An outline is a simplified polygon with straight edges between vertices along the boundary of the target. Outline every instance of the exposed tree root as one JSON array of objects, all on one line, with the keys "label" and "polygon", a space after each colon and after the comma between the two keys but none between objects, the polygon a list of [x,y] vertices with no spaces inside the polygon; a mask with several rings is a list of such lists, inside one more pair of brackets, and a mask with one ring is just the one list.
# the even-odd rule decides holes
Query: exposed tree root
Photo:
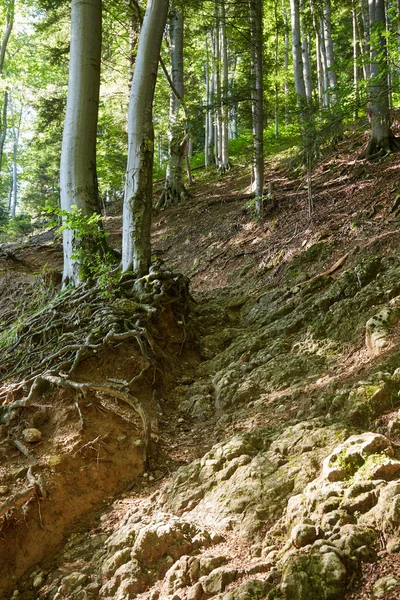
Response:
[{"label": "exposed tree root", "polygon": [[[152,367],[155,375],[159,369],[157,365],[160,360],[168,360],[167,356],[150,335],[149,321],[166,306],[171,305],[177,320],[186,325],[182,340],[185,341],[190,299],[187,278],[156,266],[144,277],[136,280],[133,275],[124,275],[119,282],[118,291],[112,299],[104,299],[98,286],[83,285],[67,291],[8,332],[11,342],[4,348],[0,373],[5,377],[24,380],[18,384],[5,386],[0,399],[6,402],[0,409],[0,423],[8,423],[10,416],[15,410],[29,406],[52,385],[67,387],[85,394],[90,390],[116,398],[128,405],[140,416],[144,431],[144,458],[146,462],[151,432],[151,422],[141,402],[130,392],[133,385]],[[101,349],[111,346],[115,346],[134,339],[145,361],[145,367],[128,382],[118,382],[114,385],[75,381],[71,378],[83,360],[92,356]],[[22,443],[9,439],[32,462],[36,461]],[[85,425],[77,398],[74,404],[78,413],[81,431]],[[27,394],[25,398],[13,400],[22,391]]]},{"label": "exposed tree root", "polygon": [[167,181],[157,203],[156,202],[155,210],[159,210],[163,208],[167,208],[183,202],[188,199],[190,195],[183,184],[171,183]]},{"label": "exposed tree root", "polygon": [[112,396],[126,403],[138,413],[142,421],[144,431],[145,445],[144,460],[147,461],[148,449],[150,441],[151,429],[151,424],[146,412],[141,402],[135,397],[130,394],[122,392],[112,387],[99,385],[94,383],[82,383],[70,380],[57,376],[49,374],[45,374],[43,377],[51,383],[64,387],[67,387],[83,391],[91,390]]},{"label": "exposed tree root", "polygon": [[376,136],[372,135],[366,147],[360,155],[360,159],[366,159],[370,161],[376,160],[384,157],[391,153],[400,152],[400,139],[395,137],[393,133],[389,132],[387,136],[381,138],[377,138]]}]

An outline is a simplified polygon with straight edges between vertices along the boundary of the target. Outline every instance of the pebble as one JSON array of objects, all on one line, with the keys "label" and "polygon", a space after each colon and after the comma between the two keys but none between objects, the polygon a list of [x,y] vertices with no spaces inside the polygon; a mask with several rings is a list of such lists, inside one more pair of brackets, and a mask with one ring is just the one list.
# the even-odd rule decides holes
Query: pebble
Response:
[{"label": "pebble", "polygon": [[26,428],[28,429],[24,429],[22,433],[23,437],[26,442],[33,443],[41,441],[42,437],[42,435],[41,431],[35,428]]}]

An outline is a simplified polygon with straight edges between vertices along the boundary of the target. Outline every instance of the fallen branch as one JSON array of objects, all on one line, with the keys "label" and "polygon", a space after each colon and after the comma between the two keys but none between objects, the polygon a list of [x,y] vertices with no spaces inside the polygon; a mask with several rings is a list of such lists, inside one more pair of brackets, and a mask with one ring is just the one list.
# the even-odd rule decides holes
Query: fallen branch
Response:
[{"label": "fallen branch", "polygon": [[296,287],[301,287],[305,285],[310,283],[320,277],[331,274],[341,267],[342,265],[348,257],[350,253],[347,253],[343,256],[328,269],[325,271],[316,275],[311,278],[296,285]]}]

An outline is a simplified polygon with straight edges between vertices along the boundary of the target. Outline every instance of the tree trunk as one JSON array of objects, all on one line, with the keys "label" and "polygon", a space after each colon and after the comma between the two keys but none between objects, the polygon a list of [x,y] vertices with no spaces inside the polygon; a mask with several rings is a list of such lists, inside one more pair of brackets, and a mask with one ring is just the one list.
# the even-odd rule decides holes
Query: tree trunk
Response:
[{"label": "tree trunk", "polygon": [[358,62],[358,51],[357,28],[357,14],[354,1],[353,3],[352,15],[353,35],[353,76],[354,98],[354,106],[353,117],[355,122],[358,118],[359,92],[359,80],[358,73],[359,75]]},{"label": "tree trunk", "polygon": [[264,176],[264,158],[263,135],[264,121],[263,98],[263,34],[262,11],[262,0],[249,0],[251,36],[252,60],[252,80],[251,85],[252,105],[253,127],[254,151],[254,171],[256,212],[259,219],[263,218],[263,198]]},{"label": "tree trunk", "polygon": [[286,4],[286,0],[282,0],[282,12],[284,28],[284,90],[285,112],[285,123],[287,124],[289,120],[288,117],[287,102],[288,104],[288,93],[289,89],[288,84],[289,58],[289,30],[287,13]]},{"label": "tree trunk", "polygon": [[[71,45],[67,102],[61,155],[60,178],[61,209],[70,212],[73,205],[80,209],[83,216],[101,212],[98,190],[96,166],[96,142],[99,98],[101,42],[102,6],[101,0],[71,0]],[[70,284],[76,285],[86,276],[83,265],[88,256],[97,250],[91,246],[90,240],[77,231],[66,229],[63,233],[64,266],[63,279],[64,286]]]},{"label": "tree trunk", "polygon": [[147,273],[151,262],[150,234],[152,206],[152,174],[154,151],[154,134],[152,112],[154,95],[162,37],[168,13],[168,0],[148,0],[147,6],[139,41],[137,56],[131,90],[128,114],[128,156],[123,211],[122,267],[124,271],[132,270],[140,277]]},{"label": "tree trunk", "polygon": [[183,11],[177,7],[177,3],[173,0],[170,13],[169,24],[171,67],[171,78],[174,89],[170,93],[169,152],[169,157],[167,169],[165,186],[162,199],[157,206],[170,206],[184,200],[187,195],[183,179],[183,162],[186,148],[185,121],[182,104],[184,93],[183,47],[184,39]]},{"label": "tree trunk", "polygon": [[8,94],[7,89],[5,92],[4,90],[2,111],[0,127],[0,177],[1,175],[3,158],[4,146],[7,135],[7,123],[8,101]]},{"label": "tree trunk", "polygon": [[323,11],[323,29],[325,46],[328,82],[330,91],[330,97],[332,104],[336,104],[337,100],[336,90],[337,86],[337,79],[335,67],[334,53],[332,36],[331,15],[331,11],[330,0],[324,0]]},{"label": "tree trunk", "polygon": [[364,47],[363,51],[365,58],[364,62],[365,78],[368,79],[370,78],[370,70],[371,68],[369,59],[370,57],[370,18],[368,4],[368,0],[361,0],[361,8],[363,31],[364,43]]},{"label": "tree trunk", "polygon": [[325,40],[324,35],[324,30],[323,19],[324,18],[320,17],[319,29],[320,41],[321,59],[323,78],[324,100],[324,107],[327,108],[329,107],[329,87],[328,68],[326,48]]},{"label": "tree trunk", "polygon": [[231,169],[230,168],[228,144],[228,117],[229,119],[228,110],[229,68],[228,61],[228,48],[226,30],[226,15],[225,0],[221,0],[220,27],[221,52],[222,64],[222,90],[221,113],[221,120],[222,124],[221,131],[222,135],[221,148],[221,161],[219,167],[219,172],[224,173]]},{"label": "tree trunk", "polygon": [[219,0],[214,3],[214,10],[215,30],[213,42],[214,50],[213,55],[214,59],[215,87],[216,110],[215,112],[216,116],[215,123],[215,151],[217,168],[220,170],[222,163],[222,138],[223,134],[222,127],[222,112],[221,75],[221,56],[220,33],[220,21]]},{"label": "tree trunk", "polygon": [[[301,34],[302,56],[303,66],[304,72],[303,74],[307,99],[311,101],[312,95],[312,79],[310,58],[309,49],[308,37],[304,21],[304,18],[301,18]],[[304,16],[304,0],[300,0],[300,14]]]},{"label": "tree trunk", "polygon": [[292,48],[294,71],[295,86],[301,118],[305,119],[304,110],[307,103],[307,98],[304,77],[300,27],[299,0],[290,0],[292,32]]},{"label": "tree trunk", "polygon": [[22,107],[18,118],[18,122],[16,123],[13,100],[10,93],[9,102],[11,118],[12,122],[13,144],[12,178],[12,187],[11,210],[11,216],[15,217],[16,213],[18,194],[18,167],[17,163],[20,129],[22,117]]},{"label": "tree trunk", "polygon": [[2,41],[0,47],[0,75],[3,73],[6,51],[9,40],[12,30],[14,22],[14,16],[15,2],[16,1],[12,0],[9,5],[9,6],[6,18],[6,26]]},{"label": "tree trunk", "polygon": [[361,155],[362,158],[374,158],[392,151],[400,151],[400,141],[396,139],[391,130],[390,124],[389,99],[387,73],[387,50],[385,34],[385,7],[384,0],[370,0],[369,5],[369,17],[371,32],[371,62],[369,91],[371,115],[371,136],[368,145]]},{"label": "tree trunk", "polygon": [[314,0],[310,0],[310,8],[315,36],[316,69],[317,77],[318,95],[320,108],[324,105],[324,90],[323,67],[322,62],[321,39],[320,32],[319,21],[316,8],[314,2]]},{"label": "tree trunk", "polygon": [[213,108],[214,102],[214,72],[213,68],[214,62],[210,61],[209,46],[209,38],[211,41],[211,48],[212,46],[212,34],[210,33],[206,40],[207,60],[207,98],[206,102],[207,134],[205,141],[205,145],[207,146],[207,153],[206,151],[207,158],[206,167],[215,164],[214,133],[214,121],[213,116],[214,112]]},{"label": "tree trunk", "polygon": [[[10,3],[6,19],[6,26],[0,48],[0,77],[3,75],[4,65],[7,47],[13,27],[14,21],[14,15],[15,1],[13,0]],[[8,93],[6,88],[3,95],[3,105],[1,111],[2,114],[0,124],[0,176],[3,156],[4,145],[7,135],[7,125]]]}]

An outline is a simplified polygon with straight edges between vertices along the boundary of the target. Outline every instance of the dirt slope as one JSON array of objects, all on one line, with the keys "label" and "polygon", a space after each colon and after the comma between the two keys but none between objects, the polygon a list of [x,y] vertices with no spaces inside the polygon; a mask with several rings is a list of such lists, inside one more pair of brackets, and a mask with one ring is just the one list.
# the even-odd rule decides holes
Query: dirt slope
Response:
[{"label": "dirt slope", "polygon": [[[267,178],[276,182],[277,206],[268,208],[264,224],[255,223],[250,206],[231,197],[246,191],[250,176],[239,167],[215,183],[215,176],[199,173],[191,201],[155,215],[153,235],[154,255],[190,278],[194,304],[189,324],[163,310],[153,332],[171,362],[160,364],[164,374],[156,387],[149,376],[135,391],[152,413],[152,445],[149,465],[145,468],[138,444],[140,423],[129,423],[131,414],[103,413],[96,394],[80,403],[86,427],[82,432],[74,394],[64,390],[47,395],[8,425],[7,438],[21,439],[23,428],[36,424],[44,437],[40,445],[29,446],[48,489],[48,498],[36,498],[3,518],[2,561],[6,566],[1,579],[6,598],[96,599],[157,598],[204,600],[208,598],[281,598],[303,600],[325,598],[370,598],[377,580],[376,597],[397,598],[400,581],[398,554],[400,479],[399,357],[400,269],[397,206],[399,157],[390,157],[377,165],[357,161],[352,141],[344,143],[320,164],[314,175],[315,215],[308,221],[304,184],[281,165],[268,165]],[[37,252],[53,267],[59,266],[59,247],[48,241],[33,248],[9,247],[2,250],[1,309],[7,322],[18,309],[19,295],[38,268]],[[131,346],[83,362],[77,379],[95,374],[125,380],[140,371],[141,354]],[[7,442],[1,465],[5,499],[23,489],[29,462],[17,449],[13,455]],[[113,240],[118,246],[121,220],[111,216],[107,222]],[[52,468],[50,456],[61,456],[63,460]],[[41,424],[36,414],[50,412]],[[18,578],[29,567],[26,579]]]}]

